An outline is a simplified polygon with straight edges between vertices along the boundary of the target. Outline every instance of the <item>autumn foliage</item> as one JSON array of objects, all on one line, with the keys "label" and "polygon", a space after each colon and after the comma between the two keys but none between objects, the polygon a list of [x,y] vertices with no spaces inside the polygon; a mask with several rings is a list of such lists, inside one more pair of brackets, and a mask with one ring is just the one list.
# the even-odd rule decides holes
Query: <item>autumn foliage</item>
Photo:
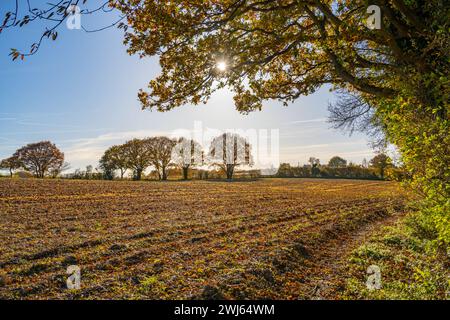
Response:
[{"label": "autumn foliage", "polygon": [[6,159],[1,162],[1,168],[9,169],[12,177],[13,170],[21,168],[25,170],[33,173],[36,178],[43,178],[47,175],[55,176],[60,173],[65,164],[64,161],[64,155],[54,144],[49,141],[42,141],[37,143],[31,143],[17,150],[12,157]]}]

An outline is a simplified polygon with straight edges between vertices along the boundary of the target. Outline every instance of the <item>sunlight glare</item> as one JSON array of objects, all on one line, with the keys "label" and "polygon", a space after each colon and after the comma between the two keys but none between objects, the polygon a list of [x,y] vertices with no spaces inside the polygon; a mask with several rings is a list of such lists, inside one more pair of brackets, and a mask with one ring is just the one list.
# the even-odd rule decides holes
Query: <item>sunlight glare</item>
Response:
[{"label": "sunlight glare", "polygon": [[222,61],[221,61],[217,63],[217,66],[218,70],[224,72],[222,71],[226,71],[227,67],[227,66],[226,62]]}]

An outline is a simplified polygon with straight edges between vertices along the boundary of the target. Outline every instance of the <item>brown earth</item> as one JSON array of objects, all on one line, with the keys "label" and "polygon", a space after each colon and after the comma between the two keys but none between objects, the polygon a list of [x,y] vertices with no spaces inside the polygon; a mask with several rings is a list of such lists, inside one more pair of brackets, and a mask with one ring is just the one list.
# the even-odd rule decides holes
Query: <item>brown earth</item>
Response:
[{"label": "brown earth", "polygon": [[[336,298],[345,279],[345,259],[351,250],[361,244],[365,237],[380,226],[390,223],[403,212],[406,196],[396,183],[375,181],[300,179],[266,179],[248,182],[218,182],[198,181],[186,182],[74,181],[70,180],[0,179],[0,298],[13,299],[109,299],[153,299],[216,298],[239,299],[297,299]],[[66,267],[75,264],[81,268],[81,289],[69,291],[66,287]]]}]

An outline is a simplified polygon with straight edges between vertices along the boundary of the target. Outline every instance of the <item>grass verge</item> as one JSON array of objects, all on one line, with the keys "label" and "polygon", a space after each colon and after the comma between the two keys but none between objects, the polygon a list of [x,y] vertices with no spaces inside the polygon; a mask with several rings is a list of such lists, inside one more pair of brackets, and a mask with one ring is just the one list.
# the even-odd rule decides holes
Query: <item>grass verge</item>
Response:
[{"label": "grass verge", "polygon": [[[420,214],[416,213],[407,216],[399,221],[393,226],[386,227],[380,230],[361,246],[354,250],[350,256],[347,267],[349,276],[342,294],[342,299],[387,299],[430,300],[434,299],[445,300],[450,299],[450,248],[437,244],[436,235],[428,228],[424,227],[424,222],[427,218]],[[370,265],[378,266],[381,273],[381,288],[370,290],[366,284],[369,275],[367,270]]]}]

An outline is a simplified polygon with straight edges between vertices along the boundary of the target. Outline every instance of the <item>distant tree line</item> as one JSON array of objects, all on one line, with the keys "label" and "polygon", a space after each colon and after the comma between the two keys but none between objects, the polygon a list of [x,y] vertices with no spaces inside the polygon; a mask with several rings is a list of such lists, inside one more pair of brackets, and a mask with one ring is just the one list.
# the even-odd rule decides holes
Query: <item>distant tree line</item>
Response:
[{"label": "distant tree line", "polygon": [[[226,177],[231,180],[235,175],[236,167],[247,165],[252,166],[251,146],[244,137],[233,133],[225,133],[214,138],[211,142],[207,153],[197,141],[185,138],[173,139],[164,136],[150,137],[142,139],[135,138],[120,145],[114,145],[106,150],[99,161],[99,171],[102,179],[111,180],[118,178],[123,179],[128,171],[134,180],[141,180],[146,171],[151,168],[149,176],[158,180],[166,181],[171,173],[180,174],[185,181],[192,175],[190,171],[194,171],[196,178],[202,179]],[[99,178],[97,173],[88,174],[87,172],[75,172],[71,177],[78,178]],[[203,170],[205,166],[212,167],[216,170]],[[252,177],[256,175],[252,170],[248,175]]]},{"label": "distant tree line", "polygon": [[332,157],[326,165],[321,165],[320,160],[314,157],[309,158],[308,165],[299,166],[292,166],[288,163],[281,163],[276,175],[279,177],[328,178],[370,179],[382,179],[402,180],[404,173],[402,169],[395,166],[391,158],[383,153],[378,154],[368,162],[368,161],[364,159],[362,164],[349,163],[341,157],[337,156]]},{"label": "distant tree line", "polygon": [[[123,180],[128,172],[133,180],[141,180],[146,173],[146,178],[166,181],[169,176],[180,177],[184,180],[190,179],[219,179],[223,178],[232,179],[236,177],[256,178],[261,176],[260,170],[235,171],[241,166],[253,166],[253,160],[250,145],[245,138],[233,133],[226,133],[213,138],[207,153],[198,142],[187,138],[172,139],[162,136],[151,137],[140,139],[135,138],[120,145],[114,145],[107,149],[99,160],[99,165],[96,169],[90,165],[84,170],[77,169],[72,174],[66,174],[64,178],[83,179],[99,179],[112,180],[118,178]],[[326,165],[322,165],[319,159],[314,157],[309,158],[308,165],[299,166],[292,166],[287,163],[281,163],[275,176],[282,177],[341,178],[364,179],[390,179],[401,180],[404,175],[403,171],[395,166],[390,158],[385,153],[380,153],[368,162],[365,159],[361,165],[351,163],[339,156],[332,157]],[[64,162],[64,154],[52,143],[47,140],[29,144],[19,149],[10,157],[0,162],[0,169],[8,170],[11,177],[17,170],[22,170],[39,178],[60,176],[63,171],[69,168],[68,163]]]}]

